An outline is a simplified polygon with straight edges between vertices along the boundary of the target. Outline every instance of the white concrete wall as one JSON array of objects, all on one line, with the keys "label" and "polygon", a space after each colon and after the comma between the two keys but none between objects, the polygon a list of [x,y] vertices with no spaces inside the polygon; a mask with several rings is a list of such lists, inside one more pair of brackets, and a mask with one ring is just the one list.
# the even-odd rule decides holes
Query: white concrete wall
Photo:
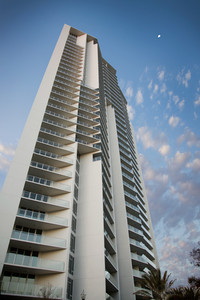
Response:
[{"label": "white concrete wall", "polygon": [[113,185],[113,193],[114,203],[115,219],[116,233],[117,249],[119,281],[120,281],[120,299],[127,300],[133,300],[135,296],[133,296],[133,280],[131,260],[130,251],[129,241],[126,212],[124,196],[122,176],[121,169],[120,157],[118,144],[117,133],[114,110],[111,105],[107,106],[108,126],[109,139],[109,143],[111,158],[112,181]]},{"label": "white concrete wall", "polygon": [[94,89],[98,88],[99,86],[99,79],[98,60],[98,43],[94,44],[93,41],[91,41],[87,43],[86,55],[85,60],[85,67],[84,80],[84,84]]},{"label": "white concrete wall", "polygon": [[1,222],[0,231],[1,240],[0,249],[0,273],[1,273],[7,250],[9,241],[14,223],[16,214],[26,178],[29,166],[39,131],[46,107],[53,83],[64,47],[70,28],[70,26],[65,25],[62,31],[43,78],[27,121],[19,143],[17,149],[16,153],[4,184],[0,197],[1,204],[0,217]]},{"label": "white concrete wall", "polygon": [[103,212],[102,189],[102,178],[101,161],[94,161],[91,154],[81,155],[80,162],[79,196],[78,205],[77,228],[76,240],[75,261],[74,281],[73,300],[80,300],[80,295],[83,289],[87,295],[86,300],[101,300],[105,299],[105,274],[104,251],[104,235]]}]

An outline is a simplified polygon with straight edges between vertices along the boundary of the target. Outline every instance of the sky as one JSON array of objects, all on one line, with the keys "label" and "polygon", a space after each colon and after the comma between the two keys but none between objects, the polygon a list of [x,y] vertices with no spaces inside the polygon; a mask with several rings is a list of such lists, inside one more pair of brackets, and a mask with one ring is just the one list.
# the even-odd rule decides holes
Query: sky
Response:
[{"label": "sky", "polygon": [[128,102],[127,106],[130,119],[133,125],[149,203],[161,270],[166,270],[171,274],[171,278],[176,278],[176,285],[186,285],[188,277],[194,275],[199,277],[200,269],[194,267],[191,263],[190,251],[195,247],[200,239],[200,128],[200,0],[103,0],[99,1],[81,0],[74,1],[62,0],[0,0],[0,84],[1,88],[0,125],[0,189],[3,184],[28,115],[46,68],[64,23],[70,25],[97,38],[104,58],[117,70],[118,82]]}]

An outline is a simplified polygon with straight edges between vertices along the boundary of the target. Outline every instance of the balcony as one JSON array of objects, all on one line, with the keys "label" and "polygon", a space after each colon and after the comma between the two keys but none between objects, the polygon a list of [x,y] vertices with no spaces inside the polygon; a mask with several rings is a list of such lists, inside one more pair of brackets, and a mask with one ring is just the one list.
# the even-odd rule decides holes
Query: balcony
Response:
[{"label": "balcony", "polygon": [[74,93],[79,92],[79,85],[73,81],[68,78],[67,76],[57,73],[56,75],[55,82],[58,82],[65,85],[70,87],[70,88],[73,92]]},{"label": "balcony", "polygon": [[110,224],[109,220],[105,215],[104,218],[104,229],[108,232],[110,237],[113,238],[115,237],[113,230],[114,231],[113,225]]},{"label": "balcony", "polygon": [[90,134],[100,134],[99,130],[98,130],[93,127],[90,126],[92,125],[85,123],[87,122],[81,122],[79,119],[77,122],[77,129],[82,131],[86,131]]},{"label": "balcony", "polygon": [[151,239],[151,235],[149,231],[142,225],[141,227],[145,236],[146,236],[146,238],[150,240]]},{"label": "balcony", "polygon": [[91,135],[90,134],[89,132],[78,129],[77,128],[76,133],[77,137],[81,139],[83,139],[87,142],[85,143],[92,143],[99,142],[99,139],[96,138]]},{"label": "balcony", "polygon": [[111,239],[109,235],[105,230],[104,233],[104,237],[106,250],[107,248],[111,254],[115,254],[116,252],[115,247],[114,240]]},{"label": "balcony", "polygon": [[136,196],[127,192],[128,191],[124,191],[124,193],[126,200],[132,203],[133,205],[133,202],[136,206],[138,204],[138,200]]},{"label": "balcony", "polygon": [[54,120],[59,121],[59,122],[62,121],[62,124],[69,127],[75,125],[75,122],[71,119],[73,118],[68,117],[54,111],[47,109],[46,109],[45,113],[45,117],[49,118],[49,117]]},{"label": "balcony", "polygon": [[48,230],[63,228],[69,227],[68,226],[68,220],[65,218],[58,217],[53,215],[37,211],[27,209],[19,208],[17,213],[16,220],[16,224],[21,226],[28,227],[35,229]]},{"label": "balcony", "polygon": [[21,202],[20,202],[22,207],[24,207],[35,210],[47,212],[53,212],[62,210],[69,209],[70,205],[69,201],[66,200],[53,197],[48,197],[47,195],[31,192],[24,190],[22,195]]},{"label": "balcony", "polygon": [[138,227],[141,228],[141,220],[138,218],[129,213],[127,213],[127,217],[129,220],[131,226],[132,223],[132,225],[137,227],[138,229]]},{"label": "balcony", "polygon": [[145,272],[133,269],[133,277],[135,277],[135,278],[140,280],[141,278],[142,280],[142,276],[147,273],[145,273]]},{"label": "balcony", "polygon": [[129,211],[131,214],[135,214],[133,215],[139,216],[140,211],[138,207],[126,201],[125,202],[128,213]]},{"label": "balcony", "polygon": [[11,253],[7,253],[4,265],[5,265],[7,271],[20,272],[29,272],[29,274],[38,274],[45,275],[43,274],[63,273],[65,265],[64,262],[47,259],[40,258],[33,256],[28,256],[19,254]]},{"label": "balcony", "polygon": [[[2,282],[1,292],[1,295],[10,296],[21,297],[21,299],[27,299],[25,298],[32,299],[36,299],[41,298],[42,294],[43,289],[44,291],[45,286],[33,284],[33,283],[9,281],[5,281],[5,276]],[[62,288],[60,287],[54,287],[51,289],[51,293],[48,299],[56,299],[61,300],[62,298]]]},{"label": "balcony", "polygon": [[141,241],[143,237],[143,232],[140,230],[130,225],[128,225],[129,234],[131,238],[134,238]]},{"label": "balcony", "polygon": [[31,175],[36,176],[42,177],[51,180],[56,181],[63,180],[67,179],[72,178],[72,172],[69,171],[65,169],[64,171],[62,168],[57,168],[50,165],[44,164],[39,162],[31,161],[29,172]]},{"label": "balcony", "polygon": [[19,248],[24,249],[28,249],[32,251],[41,251],[39,252],[46,251],[59,250],[66,249],[66,240],[62,239],[54,238],[34,233],[17,230],[13,230],[11,237],[11,242],[10,240],[11,247]]},{"label": "balcony", "polygon": [[66,76],[67,74],[68,80],[69,80],[75,84],[76,84],[77,87],[79,87],[81,82],[80,77],[78,78],[71,73],[69,69],[62,66],[59,66],[57,73],[57,77],[60,73],[61,74]]},{"label": "balcony", "polygon": [[95,145],[84,140],[77,137],[76,140],[77,143],[78,141],[78,152],[79,154],[83,154],[92,153],[99,152],[99,149],[92,147]]},{"label": "balcony", "polygon": [[133,267],[134,266],[138,266],[142,268],[143,270],[146,266],[147,268],[148,263],[146,261],[143,256],[138,255],[134,253],[131,253],[131,258]]},{"label": "balcony", "polygon": [[57,70],[61,71],[60,70],[65,72],[65,74],[66,74],[70,77],[74,79],[72,80],[78,80],[76,81],[81,82],[81,78],[80,74],[77,74],[79,73],[73,70],[69,67],[62,63],[59,64],[59,69]]},{"label": "balcony", "polygon": [[37,147],[39,143],[40,150],[41,149],[47,151],[54,151],[52,152],[59,156],[62,156],[74,153],[74,148],[70,146],[64,146],[63,144],[57,143],[57,142],[46,139],[39,137],[38,136],[37,143]]},{"label": "balcony", "polygon": [[107,271],[105,272],[106,286],[106,292],[108,293],[117,292],[118,290],[118,286],[117,282],[113,276]]},{"label": "balcony", "polygon": [[117,272],[117,268],[115,260],[113,258],[105,248],[105,261],[106,269],[111,273]]},{"label": "balcony", "polygon": [[[40,136],[41,138],[52,139],[56,142],[65,145],[70,144],[75,141],[74,138],[71,137],[65,134],[63,134],[57,131],[42,127],[40,129]],[[76,132],[71,131],[69,135]]]},{"label": "balcony", "polygon": [[76,116],[77,115],[72,112],[71,111],[71,110],[65,108],[59,105],[58,105],[48,102],[48,110],[50,107],[50,110],[56,113],[61,114],[66,118],[69,119],[75,118]]},{"label": "balcony", "polygon": [[69,166],[73,164],[73,160],[71,158],[67,158],[64,156],[59,155],[54,153],[37,148],[35,148],[33,155],[33,160],[47,164],[49,164],[56,167],[60,167],[60,168]]},{"label": "balcony", "polygon": [[30,175],[28,175],[25,184],[25,188],[34,192],[47,194],[45,195],[50,196],[55,196],[65,194],[70,192],[71,190],[71,189],[70,185],[67,185],[56,182],[46,179],[43,178]]},{"label": "balcony", "polygon": [[144,236],[143,235],[143,240],[144,244],[149,248],[147,249],[151,249],[149,250],[153,249],[153,246],[150,240],[149,240]]},{"label": "balcony", "polygon": [[69,126],[64,125],[60,119],[59,122],[55,121],[51,119],[51,115],[50,118],[43,118],[43,122],[42,126],[45,126],[45,128],[52,130],[58,131],[59,133],[65,135],[63,136],[71,135],[76,132],[75,131],[74,128],[73,128]]}]

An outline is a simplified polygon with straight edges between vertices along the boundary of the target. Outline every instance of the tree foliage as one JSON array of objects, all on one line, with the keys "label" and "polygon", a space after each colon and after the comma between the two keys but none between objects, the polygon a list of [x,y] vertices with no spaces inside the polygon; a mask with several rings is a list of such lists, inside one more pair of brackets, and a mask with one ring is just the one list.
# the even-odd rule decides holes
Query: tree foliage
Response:
[{"label": "tree foliage", "polygon": [[190,255],[192,258],[193,259],[192,262],[194,265],[200,267],[200,241],[198,242],[198,246],[197,248],[193,248],[191,252],[190,251]]},{"label": "tree foliage", "polygon": [[[135,294],[139,295],[144,296],[149,299],[161,300],[166,298],[167,293],[173,284],[175,280],[169,280],[169,278],[171,274],[167,274],[167,271],[164,272],[163,277],[159,268],[155,270],[149,271],[149,273],[142,276],[142,286],[148,290],[144,290],[142,289],[137,291]],[[147,291],[149,290],[150,292]]]}]

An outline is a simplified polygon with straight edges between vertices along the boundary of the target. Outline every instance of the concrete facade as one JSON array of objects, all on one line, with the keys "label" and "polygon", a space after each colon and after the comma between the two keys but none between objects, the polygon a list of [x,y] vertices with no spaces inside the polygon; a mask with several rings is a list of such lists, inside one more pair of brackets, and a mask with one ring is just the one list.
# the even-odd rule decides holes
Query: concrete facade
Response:
[{"label": "concrete facade", "polygon": [[97,39],[70,26],[64,25],[35,99],[11,166],[1,193],[0,230],[1,243],[0,252],[1,294],[4,299],[33,299],[48,295],[50,299],[76,300],[81,299],[81,294],[84,290],[87,300],[101,300],[106,299],[125,300],[134,299],[133,292],[140,288],[140,279],[143,273],[158,266],[153,230],[132,127],[129,121],[125,99],[118,85],[115,69],[102,58]]}]

